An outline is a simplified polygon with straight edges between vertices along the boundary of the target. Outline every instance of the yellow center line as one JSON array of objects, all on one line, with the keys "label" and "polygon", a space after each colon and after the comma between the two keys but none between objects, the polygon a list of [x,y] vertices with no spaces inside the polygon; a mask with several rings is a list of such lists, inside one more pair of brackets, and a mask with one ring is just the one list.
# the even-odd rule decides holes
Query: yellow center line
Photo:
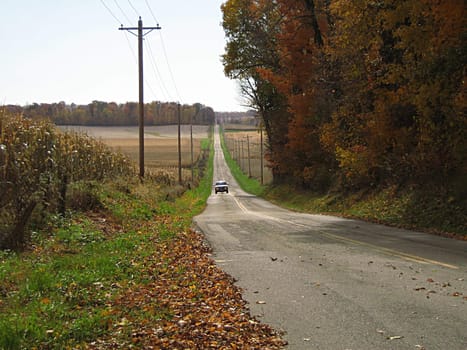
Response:
[{"label": "yellow center line", "polygon": [[322,234],[328,237],[333,239],[351,243],[357,245],[369,247],[373,249],[390,255],[399,257],[407,260],[416,262],[424,264],[431,264],[446,267],[452,269],[459,269],[459,267],[457,266],[431,259],[425,258],[415,255],[410,254],[387,248],[356,240],[322,231],[318,231]]},{"label": "yellow center line", "polygon": [[[396,256],[404,259],[410,261],[425,264],[429,264],[436,265],[452,269],[459,269],[459,267],[454,265],[414,255],[383,247],[357,240],[333,234],[321,230],[317,230],[323,235],[336,240],[351,243],[357,245],[369,247],[375,250],[392,256]],[[273,217],[266,214],[253,212],[249,211],[234,195],[233,197],[235,201],[241,210],[245,213],[249,213],[263,218],[268,219],[279,222],[285,223],[304,228],[310,228],[309,226],[302,224],[296,223],[292,221]]]},{"label": "yellow center line", "polygon": [[249,210],[241,203],[240,202],[235,196],[232,196],[234,200],[240,209],[245,213],[249,213]]}]

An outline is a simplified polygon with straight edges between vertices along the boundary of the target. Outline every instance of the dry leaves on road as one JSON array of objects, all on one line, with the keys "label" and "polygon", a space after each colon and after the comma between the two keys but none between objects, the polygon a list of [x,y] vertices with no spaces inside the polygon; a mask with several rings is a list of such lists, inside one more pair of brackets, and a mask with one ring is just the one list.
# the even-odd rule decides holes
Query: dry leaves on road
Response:
[{"label": "dry leaves on road", "polygon": [[121,294],[112,304],[109,310],[119,321],[112,325],[112,336],[94,342],[90,348],[101,349],[126,348],[130,347],[152,349],[281,349],[285,343],[277,333],[268,326],[260,323],[250,316],[240,291],[233,283],[233,279],[217,267],[208,255],[209,250],[203,241],[203,237],[194,231],[179,234],[175,239],[163,241],[153,240],[159,255],[143,257],[137,262],[142,268],[142,272],[147,274],[147,284],[132,286],[125,290]]}]

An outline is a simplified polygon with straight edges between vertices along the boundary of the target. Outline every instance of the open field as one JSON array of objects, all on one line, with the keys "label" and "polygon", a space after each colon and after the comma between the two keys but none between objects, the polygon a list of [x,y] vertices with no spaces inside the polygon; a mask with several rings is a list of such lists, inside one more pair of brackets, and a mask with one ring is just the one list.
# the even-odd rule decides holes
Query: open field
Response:
[{"label": "open field", "polygon": [[[139,126],[60,126],[61,129],[84,133],[90,136],[104,140],[109,139],[129,139],[134,138],[138,139],[139,135]],[[166,125],[162,126],[145,126],[144,130],[145,132],[145,139],[158,138],[177,138],[178,133],[178,129],[176,125]],[[193,138],[207,138],[208,136],[209,126],[203,125],[193,125]],[[190,134],[190,125],[181,125],[181,132],[182,138],[189,138]]]},{"label": "open field", "polygon": [[258,127],[254,125],[241,124],[233,123],[224,123],[223,126],[224,131],[228,132],[243,131],[258,131]]},{"label": "open field", "polygon": [[[174,176],[178,173],[178,127],[175,125],[168,126],[149,126],[145,127],[145,137],[144,141],[145,157],[145,167],[149,170],[155,171],[162,170]],[[129,157],[137,163],[139,159],[139,128],[136,126],[111,127],[91,126],[62,126],[62,130],[69,130],[84,133],[100,140],[112,148],[121,152]],[[190,166],[191,164],[191,156],[190,125],[181,125],[181,143],[182,177],[187,179],[191,174]],[[193,125],[193,156],[195,164],[199,158],[201,150],[201,140],[208,138],[209,126],[199,125]]]},{"label": "open field", "polygon": [[[178,166],[178,142],[177,138],[168,138],[149,138],[144,140],[145,150],[145,165],[148,167],[153,167]],[[127,155],[132,159],[137,161],[139,156],[139,140],[136,138],[130,138],[120,139],[111,138],[107,139],[102,139],[102,141],[111,147]],[[191,163],[191,146],[189,137],[181,140],[181,149],[182,167],[188,167]],[[199,155],[201,139],[197,138],[193,139],[194,158],[195,162]]]},{"label": "open field", "polygon": [[[232,132],[225,130],[224,135],[225,142],[233,159],[234,159],[241,168],[243,172],[253,178],[260,179],[261,175],[261,152],[260,135],[259,131],[240,131],[238,129]],[[272,182],[272,175],[271,170],[267,165],[267,161],[263,160],[263,179],[265,184]],[[266,146],[263,147],[263,153],[266,149]]]}]

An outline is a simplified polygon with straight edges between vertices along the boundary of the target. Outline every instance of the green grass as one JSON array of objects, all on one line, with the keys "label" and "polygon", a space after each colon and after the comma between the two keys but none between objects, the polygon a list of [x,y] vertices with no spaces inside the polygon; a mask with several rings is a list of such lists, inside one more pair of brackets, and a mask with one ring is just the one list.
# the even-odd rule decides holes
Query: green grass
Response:
[{"label": "green grass", "polygon": [[236,162],[232,158],[225,144],[223,134],[221,131],[221,144],[225,159],[230,169],[232,174],[242,189],[250,193],[258,196],[262,195],[266,188],[265,186],[262,186],[260,182],[256,179],[248,177],[248,175],[244,173]]},{"label": "green grass", "polygon": [[1,277],[6,283],[2,291],[0,307],[0,349],[17,349],[38,347],[60,349],[90,341],[103,334],[114,320],[112,314],[106,312],[106,304],[110,302],[119,289],[113,289],[111,285],[118,283],[122,285],[139,282],[143,277],[136,265],[131,262],[151,253],[148,237],[129,231],[107,239],[87,219],[67,223],[65,227],[59,227],[49,247],[41,247],[37,254],[3,254],[1,265]]},{"label": "green grass", "polygon": [[324,194],[305,191],[299,191],[295,188],[285,185],[269,187],[262,193],[265,198],[290,209],[302,212],[328,214],[360,219],[415,230],[419,230],[451,237],[455,236],[461,239],[467,235],[467,204],[465,199],[457,198],[442,190],[426,187],[412,187],[402,188],[388,187],[371,192],[337,193]]},{"label": "green grass", "polygon": [[205,171],[205,175],[199,182],[198,186],[185,192],[183,196],[176,199],[173,205],[185,226],[190,226],[193,217],[201,213],[205,207],[207,199],[210,196],[212,189],[211,185],[213,177],[213,167],[214,153],[212,150],[212,139],[210,139],[203,141],[202,146],[203,149],[209,149],[209,156],[207,164],[207,168]]},{"label": "green grass", "polygon": [[[174,200],[165,201],[169,189],[161,187],[151,181],[141,184],[137,179],[104,184],[93,188],[104,208],[91,217],[76,213],[56,221],[49,232],[34,233],[33,250],[24,253],[0,252],[0,350],[40,348],[55,349],[78,348],[109,332],[117,324],[123,324],[122,315],[111,308],[113,301],[126,289],[136,285],[147,285],[153,277],[145,272],[144,265],[159,253],[154,248],[153,240],[163,241],[171,239],[191,226],[193,216],[201,212],[211,191],[213,156],[211,151],[205,175],[198,187],[189,190]],[[133,316],[143,319],[160,319],[173,317],[165,307],[156,305],[152,310],[136,310]],[[109,220],[113,221],[105,227],[112,228],[111,232],[102,231],[100,223]],[[212,141],[205,141],[202,146],[211,149]]]}]

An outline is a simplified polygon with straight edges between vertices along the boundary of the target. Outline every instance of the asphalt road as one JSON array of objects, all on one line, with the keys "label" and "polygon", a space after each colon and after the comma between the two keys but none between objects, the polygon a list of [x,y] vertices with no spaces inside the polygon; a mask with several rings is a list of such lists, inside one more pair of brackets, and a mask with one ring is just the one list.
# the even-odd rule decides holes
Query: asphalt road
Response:
[{"label": "asphalt road", "polygon": [[218,193],[210,196],[206,210],[194,220],[196,227],[204,233],[213,250],[214,258],[219,266],[237,280],[237,285],[243,289],[244,299],[249,302],[250,312],[259,320],[285,332],[283,337],[289,342],[288,349],[374,350],[379,349],[433,349],[467,350],[467,242],[457,241],[422,233],[329,216],[301,214],[285,210],[241,190],[225,163],[216,131],[215,142],[215,163],[214,178],[228,180],[230,187],[230,194]]}]

